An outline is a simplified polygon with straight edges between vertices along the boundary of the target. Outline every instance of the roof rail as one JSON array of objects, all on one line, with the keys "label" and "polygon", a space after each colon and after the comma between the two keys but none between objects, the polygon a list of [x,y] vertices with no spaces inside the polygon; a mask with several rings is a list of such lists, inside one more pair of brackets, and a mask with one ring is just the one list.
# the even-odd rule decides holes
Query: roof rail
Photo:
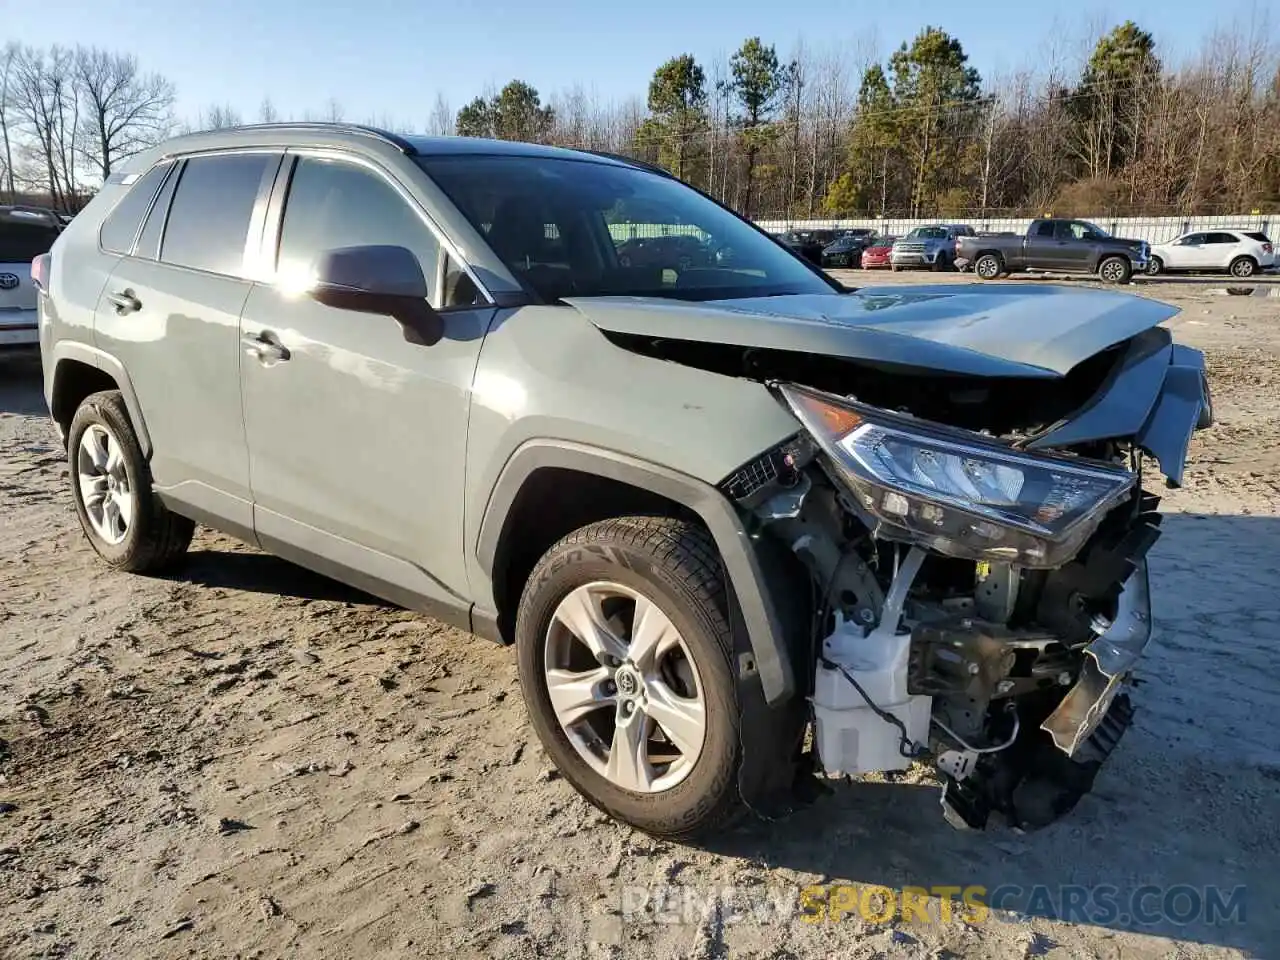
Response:
[{"label": "roof rail", "polygon": [[580,152],[616,161],[631,166],[641,168],[668,178],[674,178],[673,174],[663,167],[645,161],[606,151],[578,148],[576,152]]},{"label": "roof rail", "polygon": [[322,122],[302,121],[300,122],[278,122],[240,125],[227,130],[323,132],[332,131],[364,136],[379,140],[395,147],[407,155],[416,155],[416,148],[407,139],[389,131],[368,125],[342,122]]}]

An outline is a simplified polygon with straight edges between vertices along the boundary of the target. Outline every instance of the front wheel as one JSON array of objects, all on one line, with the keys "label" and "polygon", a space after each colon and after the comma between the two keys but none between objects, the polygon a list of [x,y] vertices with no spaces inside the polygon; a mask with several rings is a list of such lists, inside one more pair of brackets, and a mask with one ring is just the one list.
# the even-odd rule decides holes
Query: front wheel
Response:
[{"label": "front wheel", "polygon": [[1099,264],[1098,275],[1104,282],[1112,284],[1125,284],[1129,282],[1132,272],[1132,266],[1128,258],[1116,256],[1106,258]]},{"label": "front wheel", "polygon": [[664,517],[623,517],[582,527],[553,546],[537,564],[523,591],[516,622],[516,640],[522,689],[532,726],[560,772],[589,801],[615,818],[658,836],[685,836],[715,829],[738,811],[739,716],[730,658],[733,646],[726,587],[714,545],[706,531],[688,522]]},{"label": "front wheel", "polygon": [[1146,267],[1146,275],[1153,277],[1160,275],[1164,269],[1164,265],[1161,259],[1156,256],[1151,256]]},{"label": "front wheel", "polygon": [[1257,264],[1251,257],[1245,256],[1241,256],[1232,261],[1229,268],[1230,273],[1235,277],[1243,279],[1251,277],[1257,269]]},{"label": "front wheel", "polygon": [[940,253],[936,258],[932,265],[933,272],[944,272],[949,270],[951,266],[951,262],[949,258],[946,254]]},{"label": "front wheel", "polygon": [[153,493],[149,466],[143,455],[120,392],[106,391],[92,394],[81,403],[72,420],[68,434],[69,473],[76,510],[87,538],[98,555],[115,568],[134,573],[156,573],[173,566],[186,552],[194,532],[193,521],[170,512]]}]

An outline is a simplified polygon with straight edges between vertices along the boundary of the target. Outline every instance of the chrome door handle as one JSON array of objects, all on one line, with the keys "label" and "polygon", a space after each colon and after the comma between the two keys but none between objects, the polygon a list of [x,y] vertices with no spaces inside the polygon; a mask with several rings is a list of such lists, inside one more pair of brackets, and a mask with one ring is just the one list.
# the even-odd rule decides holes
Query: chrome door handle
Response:
[{"label": "chrome door handle", "polygon": [[264,363],[274,363],[288,360],[290,356],[289,350],[282,344],[271,339],[265,334],[247,335],[241,337],[241,343],[247,354],[256,358]]},{"label": "chrome door handle", "polygon": [[107,295],[107,300],[115,307],[115,312],[119,315],[139,311],[143,305],[130,288],[125,290],[112,292]]}]

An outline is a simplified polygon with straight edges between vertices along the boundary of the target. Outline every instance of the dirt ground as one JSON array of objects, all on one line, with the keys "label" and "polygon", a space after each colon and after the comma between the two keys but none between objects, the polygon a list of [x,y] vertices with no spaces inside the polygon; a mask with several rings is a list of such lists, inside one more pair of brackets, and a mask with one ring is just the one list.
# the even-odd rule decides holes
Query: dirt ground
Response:
[{"label": "dirt ground", "polygon": [[[66,466],[41,401],[38,365],[12,356],[0,363],[0,957],[830,957],[1204,958],[1276,955],[1280,946],[1280,748],[1270,725],[1280,714],[1280,299],[1216,296],[1193,284],[1153,283],[1134,288],[1183,308],[1171,325],[1180,340],[1207,350],[1219,423],[1195,439],[1186,488],[1166,493],[1166,532],[1152,556],[1158,636],[1140,670],[1137,719],[1091,793],[1067,819],[1029,836],[995,824],[984,834],[957,833],[941,820],[936,785],[922,768],[898,779],[845,784],[783,823],[750,822],[701,849],[653,840],[601,816],[554,774],[527,727],[511,652],[394,608],[204,530],[198,534],[187,568],[169,580],[108,573],[83,540],[71,505]],[[1004,887],[1003,911],[979,923],[933,901],[934,920],[806,922],[793,911],[797,889],[811,885]],[[1064,885],[1114,890],[1119,910],[1074,916],[1054,906]],[[1208,887],[1239,895],[1236,912],[1221,923],[1188,905]],[[853,283],[915,282],[933,277],[848,274]],[[1153,891],[1141,920],[1125,908],[1141,890]],[[1185,897],[1158,918],[1165,891],[1181,884]]]}]

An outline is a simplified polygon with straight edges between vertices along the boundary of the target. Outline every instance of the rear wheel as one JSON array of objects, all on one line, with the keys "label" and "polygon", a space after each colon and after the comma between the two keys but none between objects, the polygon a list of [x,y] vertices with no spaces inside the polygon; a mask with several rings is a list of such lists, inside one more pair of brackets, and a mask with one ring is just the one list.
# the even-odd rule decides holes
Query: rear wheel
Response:
[{"label": "rear wheel", "polygon": [[516,637],[522,689],[532,723],[545,749],[568,781],[593,804],[618,819],[656,835],[683,836],[716,828],[738,810],[739,717],[730,658],[733,645],[727,594],[718,556],[708,533],[693,524],[671,518],[629,517],[600,522],[575,531],[547,551],[526,583],[517,616]]},{"label": "rear wheel", "polygon": [[91,395],[83,401],[73,417],[67,436],[71,485],[77,513],[90,544],[105,561],[118,569],[139,573],[160,572],[174,565],[186,552],[194,531],[193,521],[170,512],[152,491],[150,468],[143,455],[120,392],[106,391]]},{"label": "rear wheel", "polygon": [[1232,261],[1229,267],[1230,274],[1238,278],[1247,278],[1252,276],[1255,272],[1257,268],[1257,262],[1248,256],[1241,256]]},{"label": "rear wheel", "polygon": [[1132,268],[1129,258],[1118,256],[1104,258],[1100,263],[1098,269],[1098,275],[1104,282],[1112,284],[1127,284],[1131,278]]},{"label": "rear wheel", "polygon": [[988,253],[980,256],[974,264],[974,272],[981,280],[992,280],[998,278],[1003,268],[1000,258],[994,254]]}]

